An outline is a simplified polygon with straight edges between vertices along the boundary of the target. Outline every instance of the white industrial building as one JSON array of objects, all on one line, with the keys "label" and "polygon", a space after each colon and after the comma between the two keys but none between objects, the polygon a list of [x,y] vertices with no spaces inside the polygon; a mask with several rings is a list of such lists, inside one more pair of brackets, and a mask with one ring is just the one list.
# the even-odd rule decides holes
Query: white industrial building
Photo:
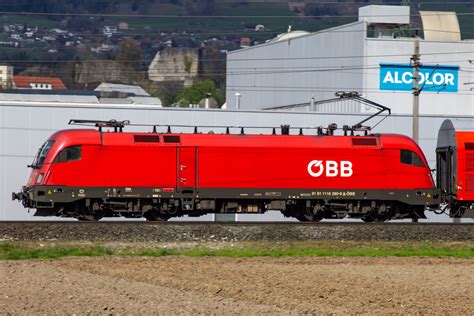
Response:
[{"label": "white industrial building", "polygon": [[[321,112],[358,112],[366,110],[350,103],[339,107],[318,106],[317,101],[333,98],[336,91],[357,91],[366,98],[387,106],[395,113],[412,113],[413,68],[410,64],[416,41],[414,36],[409,37],[408,31],[415,35],[410,25],[410,10],[408,6],[390,6],[370,5],[359,9],[359,18],[357,22],[313,33],[295,32],[284,34],[267,43],[230,52],[227,57],[227,83],[226,100],[228,109],[267,109],[314,103],[312,109]],[[420,69],[420,85],[423,89],[420,96],[420,113],[434,115],[442,114],[459,115],[474,115],[474,41],[462,40],[456,14],[452,12],[426,12],[421,12],[423,31],[419,40],[420,60],[423,65]]]},{"label": "white industrial building", "polygon": [[[126,99],[102,99],[92,96],[0,94],[0,220],[43,220],[52,218],[33,217],[33,212],[29,213],[18,202],[11,199],[11,193],[19,191],[26,182],[32,170],[26,166],[32,162],[38,149],[51,134],[58,130],[70,128],[67,124],[70,119],[129,120],[135,124],[155,124],[164,125],[160,131],[166,131],[168,125],[186,125],[207,126],[198,130],[205,133],[211,130],[217,133],[226,131],[222,129],[214,128],[208,126],[240,126],[253,127],[244,129],[246,133],[272,133],[272,130],[264,127],[278,127],[283,124],[289,124],[294,127],[306,127],[327,126],[331,123],[352,125],[367,117],[365,113],[353,114],[336,114],[288,111],[265,111],[171,108],[160,107],[144,98],[130,97]],[[435,165],[435,150],[437,138],[437,129],[447,117],[474,129],[474,116],[446,116],[420,115],[420,145],[433,169]],[[374,129],[375,133],[384,132],[405,134],[411,125],[411,115],[403,114],[393,114]],[[237,220],[243,221],[256,220],[270,221],[287,220],[278,211],[260,215],[237,215]],[[451,221],[447,217],[428,213],[431,221]],[[172,131],[185,132],[194,132],[192,127],[172,127]],[[126,131],[144,131],[143,127],[128,126]],[[213,220],[213,215],[207,215],[193,220]],[[304,131],[305,134],[313,135],[317,132],[313,129]],[[233,127],[231,133],[240,133],[240,128]],[[297,134],[299,130],[292,130],[290,134]]]}]

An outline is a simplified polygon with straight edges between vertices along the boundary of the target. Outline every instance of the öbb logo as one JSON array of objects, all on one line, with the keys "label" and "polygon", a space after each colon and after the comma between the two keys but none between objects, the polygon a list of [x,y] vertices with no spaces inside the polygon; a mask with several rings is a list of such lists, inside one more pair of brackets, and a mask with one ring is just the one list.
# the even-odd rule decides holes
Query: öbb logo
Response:
[{"label": "\u00f6bb logo", "polygon": [[307,170],[310,176],[315,177],[320,177],[324,172],[326,177],[337,177],[338,175],[341,177],[350,177],[353,175],[352,162],[348,161],[340,161],[340,162],[328,160],[327,161],[317,160],[313,160],[307,165]]}]

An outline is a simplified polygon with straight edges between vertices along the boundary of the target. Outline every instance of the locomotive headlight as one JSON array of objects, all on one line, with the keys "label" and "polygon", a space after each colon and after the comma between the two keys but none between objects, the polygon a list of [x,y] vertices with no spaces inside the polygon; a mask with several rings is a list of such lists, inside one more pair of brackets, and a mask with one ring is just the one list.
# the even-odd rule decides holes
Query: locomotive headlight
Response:
[{"label": "locomotive headlight", "polygon": [[40,184],[42,182],[44,175],[43,173],[40,173],[37,178],[36,184]]}]

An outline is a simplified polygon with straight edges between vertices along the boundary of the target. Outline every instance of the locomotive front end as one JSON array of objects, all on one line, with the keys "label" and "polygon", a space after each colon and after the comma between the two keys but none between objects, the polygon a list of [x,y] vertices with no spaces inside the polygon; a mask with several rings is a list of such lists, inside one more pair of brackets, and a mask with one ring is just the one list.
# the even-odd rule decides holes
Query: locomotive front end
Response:
[{"label": "locomotive front end", "polygon": [[25,208],[35,208],[39,209],[43,208],[47,208],[51,209],[53,206],[53,202],[45,200],[44,191],[41,198],[39,196],[37,187],[43,184],[46,180],[49,174],[49,163],[46,163],[54,148],[55,140],[53,139],[48,139],[40,148],[32,164],[27,166],[33,168],[26,186],[23,186],[21,191],[17,193],[15,192],[12,193],[12,200],[19,200]]}]

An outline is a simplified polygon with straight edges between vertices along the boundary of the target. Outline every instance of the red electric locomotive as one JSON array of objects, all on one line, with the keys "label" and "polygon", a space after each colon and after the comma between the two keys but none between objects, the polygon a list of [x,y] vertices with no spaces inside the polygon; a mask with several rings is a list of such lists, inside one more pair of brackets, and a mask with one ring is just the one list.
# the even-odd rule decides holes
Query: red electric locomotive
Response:
[{"label": "red electric locomotive", "polygon": [[449,209],[451,217],[474,217],[474,123],[469,124],[461,127],[462,123],[449,120],[445,120],[442,124],[439,131],[436,152],[437,164],[437,182],[438,186],[442,191],[442,196],[443,200]]},{"label": "red electric locomotive", "polygon": [[438,206],[440,198],[424,155],[416,143],[407,136],[390,134],[351,136],[334,136],[332,128],[320,129],[317,135],[289,135],[288,128],[282,128],[282,133],[269,135],[233,134],[227,133],[217,134],[156,132],[144,133],[121,132],[127,122],[105,121],[93,121],[100,130],[63,130],[52,135],[41,148],[32,166],[33,170],[27,185],[22,192],[13,194],[13,198],[22,200],[25,207],[38,209],[35,215],[73,217],[84,220],[97,220],[105,216],[144,217],[149,220],[166,220],[175,216],[187,215],[196,216],[208,213],[263,213],[269,210],[279,210],[286,216],[294,217],[302,221],[316,221],[326,218],[356,217],[368,221],[383,221],[395,218],[424,218],[424,208]]}]

